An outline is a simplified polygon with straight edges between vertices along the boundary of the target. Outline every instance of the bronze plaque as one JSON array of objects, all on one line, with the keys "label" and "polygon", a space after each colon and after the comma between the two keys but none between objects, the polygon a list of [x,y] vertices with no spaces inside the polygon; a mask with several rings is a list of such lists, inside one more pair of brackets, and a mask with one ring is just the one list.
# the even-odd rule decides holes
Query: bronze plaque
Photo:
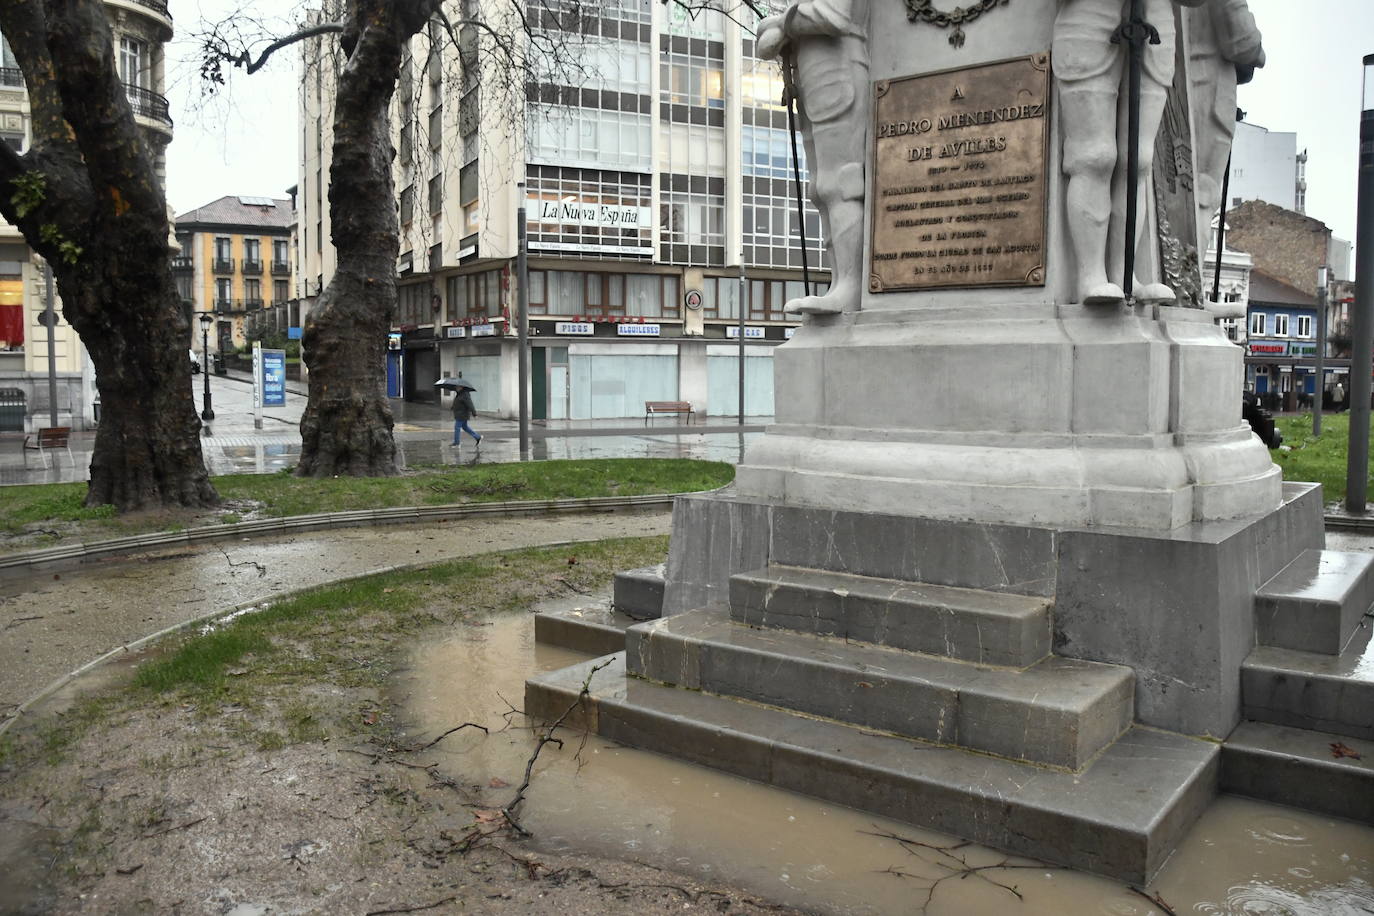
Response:
[{"label": "bronze plaque", "polygon": [[1045,53],[994,63],[876,82],[869,289],[873,292],[963,287],[1044,285],[1049,56]]}]

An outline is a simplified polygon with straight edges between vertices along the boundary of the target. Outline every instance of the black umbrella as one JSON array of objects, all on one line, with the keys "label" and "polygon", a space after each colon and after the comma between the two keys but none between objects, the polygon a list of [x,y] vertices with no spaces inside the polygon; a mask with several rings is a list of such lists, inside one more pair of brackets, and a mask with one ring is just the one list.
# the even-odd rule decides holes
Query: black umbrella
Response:
[{"label": "black umbrella", "polygon": [[446,377],[435,382],[435,387],[440,387],[458,389],[476,390],[474,385],[464,379],[460,378]]}]

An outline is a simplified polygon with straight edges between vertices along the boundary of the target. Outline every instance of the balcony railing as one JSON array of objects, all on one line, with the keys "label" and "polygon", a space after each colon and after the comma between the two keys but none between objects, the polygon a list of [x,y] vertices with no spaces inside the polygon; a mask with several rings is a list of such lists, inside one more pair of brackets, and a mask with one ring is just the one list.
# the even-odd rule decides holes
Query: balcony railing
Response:
[{"label": "balcony railing", "polygon": [[193,270],[193,258],[186,256],[179,256],[171,258],[171,269],[174,271],[184,272]]},{"label": "balcony railing", "polygon": [[260,298],[248,298],[243,300],[243,304],[244,308],[251,311],[256,310],[261,310],[264,306],[264,300]]},{"label": "balcony railing", "polygon": [[19,68],[0,68],[0,86],[23,88],[25,84],[22,72]]},{"label": "balcony railing", "polygon": [[290,263],[279,261],[273,261],[271,265],[271,273],[274,275],[285,276],[289,276],[290,272]]},{"label": "balcony railing", "polygon": [[235,269],[235,263],[233,259],[215,258],[213,264],[213,271],[216,273],[233,273]]},{"label": "balcony railing", "polygon": [[166,97],[141,87],[125,83],[125,87],[128,98],[135,114],[147,118],[158,121],[169,127],[173,125],[169,110],[169,103]]},{"label": "balcony railing", "polygon": [[132,0],[133,3],[143,6],[154,11],[167,18],[171,18],[167,3],[162,0]]},{"label": "balcony railing", "polygon": [[245,258],[242,261],[242,270],[244,274],[261,275],[263,271],[263,263],[259,260]]},{"label": "balcony railing", "polygon": [[214,312],[221,314],[226,314],[232,312],[240,312],[244,310],[243,300],[239,299],[216,299],[214,302]]}]

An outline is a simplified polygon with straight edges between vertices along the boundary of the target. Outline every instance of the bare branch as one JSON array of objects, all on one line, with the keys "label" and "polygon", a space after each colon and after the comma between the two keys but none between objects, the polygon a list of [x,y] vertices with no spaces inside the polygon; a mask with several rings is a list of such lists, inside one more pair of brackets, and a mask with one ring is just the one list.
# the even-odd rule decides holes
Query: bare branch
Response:
[{"label": "bare branch", "polygon": [[253,74],[262,68],[273,53],[301,41],[324,34],[341,33],[344,29],[344,23],[340,22],[318,24],[302,29],[292,35],[277,40],[269,44],[258,56],[256,60],[249,62],[249,53],[245,50],[234,64],[245,68],[246,73]]}]

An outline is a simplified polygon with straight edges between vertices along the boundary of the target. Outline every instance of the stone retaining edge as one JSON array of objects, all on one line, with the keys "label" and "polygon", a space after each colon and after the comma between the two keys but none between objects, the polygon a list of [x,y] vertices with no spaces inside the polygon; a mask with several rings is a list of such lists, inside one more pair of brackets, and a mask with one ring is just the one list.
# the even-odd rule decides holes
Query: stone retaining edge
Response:
[{"label": "stone retaining edge", "polygon": [[78,564],[94,558],[204,541],[369,525],[411,523],[482,516],[514,516],[550,513],[610,511],[627,508],[670,507],[676,494],[648,494],[636,496],[456,504],[434,506],[409,506],[314,514],[214,525],[169,532],[158,532],[36,550],[0,556],[0,579],[67,564]]},{"label": "stone retaining edge", "polygon": [[[223,617],[254,609],[265,609],[271,605],[323,587],[361,580],[380,575],[423,569],[448,561],[440,559],[405,564],[393,565],[339,578],[328,582],[287,590],[269,597],[241,603],[227,608],[220,608],[169,626],[112,649],[55,680],[17,706],[0,725],[0,738],[32,707],[53,695],[82,676],[115,658],[133,653],[163,638]],[[517,549],[563,548],[586,542],[561,540],[527,545]]]}]

